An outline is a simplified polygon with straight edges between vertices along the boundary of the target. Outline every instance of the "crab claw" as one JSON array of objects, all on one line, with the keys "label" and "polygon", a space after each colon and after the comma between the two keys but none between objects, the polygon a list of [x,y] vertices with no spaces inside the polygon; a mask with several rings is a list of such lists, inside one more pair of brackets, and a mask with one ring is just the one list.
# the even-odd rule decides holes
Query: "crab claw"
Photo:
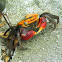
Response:
[{"label": "crab claw", "polygon": [[37,33],[35,34],[37,34],[41,31],[46,27],[46,19],[43,17],[42,16],[39,20],[39,23],[37,27],[40,27]]},{"label": "crab claw", "polygon": [[27,40],[34,36],[36,32],[32,30],[29,31],[28,30],[26,34],[21,34],[21,36],[23,40]]},{"label": "crab claw", "polygon": [[43,22],[41,26],[36,34],[37,34],[41,31],[46,27],[46,22],[44,22],[44,24]]},{"label": "crab claw", "polygon": [[40,19],[39,17],[39,21],[37,26],[35,27],[38,28],[39,28],[43,22],[47,22],[46,21],[45,17],[41,17]]}]

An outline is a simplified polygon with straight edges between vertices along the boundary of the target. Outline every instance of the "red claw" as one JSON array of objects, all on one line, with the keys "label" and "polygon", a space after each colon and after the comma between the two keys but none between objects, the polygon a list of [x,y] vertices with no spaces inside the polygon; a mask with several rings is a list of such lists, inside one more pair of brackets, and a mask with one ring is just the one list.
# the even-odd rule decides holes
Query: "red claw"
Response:
[{"label": "red claw", "polygon": [[46,20],[43,16],[42,18],[41,16],[40,21],[45,22],[46,22]]},{"label": "red claw", "polygon": [[47,23],[45,18],[44,17],[40,17],[42,18],[39,18],[39,22],[37,27],[36,28],[40,27],[38,31],[35,33],[37,34],[41,31],[46,27],[46,23]]},{"label": "red claw", "polygon": [[47,23],[45,18],[43,16],[42,18],[41,16],[40,21],[42,21],[40,28],[41,27],[44,29],[45,28]]},{"label": "red claw", "polygon": [[25,34],[21,34],[21,36],[23,40],[27,40],[34,36],[34,35],[36,32],[32,30],[30,31],[29,31]]},{"label": "red claw", "polygon": [[45,22],[41,24],[41,27],[44,29],[46,26],[46,22]]}]

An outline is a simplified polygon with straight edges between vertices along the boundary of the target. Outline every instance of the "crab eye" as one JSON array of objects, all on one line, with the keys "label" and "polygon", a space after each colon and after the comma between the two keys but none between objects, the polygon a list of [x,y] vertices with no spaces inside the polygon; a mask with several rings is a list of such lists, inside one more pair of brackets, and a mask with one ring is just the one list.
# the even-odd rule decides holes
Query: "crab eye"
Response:
[{"label": "crab eye", "polygon": [[27,22],[24,22],[25,25],[27,25]]},{"label": "crab eye", "polygon": [[40,18],[40,15],[38,15],[38,18]]}]

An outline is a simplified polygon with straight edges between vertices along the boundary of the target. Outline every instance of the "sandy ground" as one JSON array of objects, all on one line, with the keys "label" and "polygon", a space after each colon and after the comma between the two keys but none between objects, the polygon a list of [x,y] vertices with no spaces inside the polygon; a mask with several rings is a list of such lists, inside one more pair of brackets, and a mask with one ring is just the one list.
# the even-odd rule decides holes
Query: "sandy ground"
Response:
[{"label": "sandy ground", "polygon": [[[20,50],[20,47],[17,47],[15,51],[14,56],[12,57],[13,59],[9,62],[62,62],[62,0],[58,1],[60,0],[6,0],[6,6],[4,11],[3,12],[3,13],[7,13],[9,18],[12,25],[17,24],[17,22],[22,21],[20,20],[24,19],[24,17],[28,14],[30,14],[35,13],[40,14],[46,11],[52,14],[59,16],[60,20],[58,21],[60,21],[58,25],[57,25],[55,30],[54,31],[51,23],[51,26],[48,22],[47,25],[47,27],[40,33],[32,38],[30,40],[26,41],[23,42],[23,46],[27,48],[28,49],[24,51]],[[0,27],[0,32],[1,32],[5,31],[8,27],[6,23],[5,26],[2,27],[2,30]],[[1,49],[1,41],[0,43],[0,51]],[[3,19],[2,19],[3,21],[5,20]],[[0,62],[2,62],[1,59]],[[0,41],[2,40],[1,38]],[[1,50],[0,52],[1,54]]]}]

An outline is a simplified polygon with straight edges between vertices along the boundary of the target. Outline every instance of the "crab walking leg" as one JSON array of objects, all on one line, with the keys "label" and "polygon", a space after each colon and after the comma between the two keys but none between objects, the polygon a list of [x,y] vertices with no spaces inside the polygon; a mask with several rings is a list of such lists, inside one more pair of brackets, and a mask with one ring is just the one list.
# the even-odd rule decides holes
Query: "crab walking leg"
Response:
[{"label": "crab walking leg", "polygon": [[40,15],[40,17],[44,17],[45,15],[46,18],[49,17],[53,19],[57,19],[57,25],[59,22],[59,16],[54,15],[47,12],[44,13]]},{"label": "crab walking leg", "polygon": [[0,33],[0,37],[5,38],[7,38],[9,34],[8,32],[6,35],[5,37],[4,34],[5,33]]},{"label": "crab walking leg", "polygon": [[[7,23],[10,28],[11,26],[8,22],[5,16],[3,15],[5,14],[2,14]],[[7,15],[6,14],[6,16],[7,16]]]},{"label": "crab walking leg", "polygon": [[56,23],[55,20],[48,16],[47,18],[49,21],[50,22],[54,24],[54,28],[53,29],[57,28],[56,27]]},{"label": "crab walking leg", "polygon": [[24,49],[24,47],[23,47],[20,35],[20,32],[18,30],[17,34],[18,32],[17,37],[17,39],[19,44],[22,49]]},{"label": "crab walking leg", "polygon": [[11,29],[13,28],[11,26],[9,29],[8,28],[4,34],[4,36],[5,36],[7,32]]}]

